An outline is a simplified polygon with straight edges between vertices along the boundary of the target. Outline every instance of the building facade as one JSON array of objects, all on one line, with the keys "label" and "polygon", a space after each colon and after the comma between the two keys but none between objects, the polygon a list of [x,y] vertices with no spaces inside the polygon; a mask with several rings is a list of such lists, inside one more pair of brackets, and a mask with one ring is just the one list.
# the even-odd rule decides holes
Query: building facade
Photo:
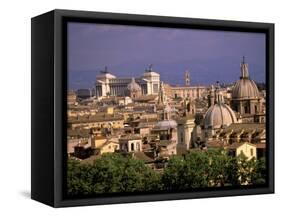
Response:
[{"label": "building facade", "polygon": [[[97,98],[109,96],[126,96],[128,91],[128,85],[132,82],[132,78],[119,78],[109,72],[106,69],[100,73],[96,78],[96,82],[95,86],[96,92],[96,96]],[[140,91],[142,95],[157,95],[158,93],[159,88],[160,84],[160,75],[152,70],[151,66],[148,70],[147,69],[143,75],[143,76],[134,79],[134,82],[141,87],[141,91]]]},{"label": "building facade", "polygon": [[172,86],[168,84],[165,84],[164,86],[167,97],[174,99],[179,98],[183,98],[196,99],[201,99],[207,96],[209,87],[208,86],[196,85],[192,86],[190,85],[191,81],[190,73],[187,70],[184,75],[184,86]]}]

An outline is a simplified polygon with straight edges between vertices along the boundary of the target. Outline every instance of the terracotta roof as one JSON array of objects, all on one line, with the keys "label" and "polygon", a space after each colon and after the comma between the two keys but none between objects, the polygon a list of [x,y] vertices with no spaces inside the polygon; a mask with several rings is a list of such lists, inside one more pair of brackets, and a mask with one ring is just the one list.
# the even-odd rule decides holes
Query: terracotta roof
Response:
[{"label": "terracotta roof", "polygon": [[157,96],[158,95],[145,95],[138,97],[133,100],[135,101],[148,101],[155,100]]},{"label": "terracotta roof", "polygon": [[206,143],[208,148],[223,148],[227,145],[222,141],[217,140],[213,140],[211,141],[207,141]]},{"label": "terracotta roof", "polygon": [[142,139],[140,135],[131,134],[129,135],[123,135],[118,139],[121,140],[141,140]]},{"label": "terracotta roof", "polygon": [[160,146],[167,146],[171,144],[173,144],[174,141],[172,140],[161,140],[156,143]]},{"label": "terracotta roof", "polygon": [[89,137],[90,130],[88,129],[80,129],[78,130],[74,129],[76,130],[70,129],[68,129],[67,132],[67,136],[72,137],[78,137],[85,138]]},{"label": "terracotta roof", "polygon": [[249,130],[253,130],[258,129],[256,130],[261,130],[265,129],[265,124],[261,123],[232,123],[232,124],[225,128],[224,131],[235,130],[243,130],[241,129]]},{"label": "terracotta roof", "polygon": [[266,148],[266,144],[264,143],[259,143],[254,145],[256,145],[256,148],[261,149],[265,149]]},{"label": "terracotta roof", "polygon": [[142,152],[135,152],[134,157],[135,158],[141,160],[142,160],[146,163],[150,163],[155,161],[153,160],[155,159],[151,158],[144,153]]},{"label": "terracotta roof", "polygon": [[100,115],[96,115],[84,117],[72,118],[68,118],[68,123],[84,123],[95,122],[112,121],[119,120],[123,120],[123,116],[121,115],[110,115],[106,114]]}]

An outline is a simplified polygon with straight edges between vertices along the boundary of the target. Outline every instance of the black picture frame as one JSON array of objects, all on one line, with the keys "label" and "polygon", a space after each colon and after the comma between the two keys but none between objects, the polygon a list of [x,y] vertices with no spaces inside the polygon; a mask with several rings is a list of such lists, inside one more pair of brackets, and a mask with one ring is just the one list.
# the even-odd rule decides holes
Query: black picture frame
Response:
[{"label": "black picture frame", "polygon": [[[263,23],[185,18],[109,13],[63,10],[54,10],[33,18],[31,24],[31,44],[32,58],[31,71],[32,85],[32,100],[31,111],[32,117],[31,170],[32,174],[31,181],[31,198],[54,207],[124,203],[198,198],[232,196],[274,193],[274,24],[270,23]],[[66,22],[69,21],[103,23],[148,26],[201,29],[233,31],[261,32],[266,34],[266,85],[268,93],[266,97],[267,109],[266,117],[267,121],[266,128],[268,181],[266,186],[254,188],[220,189],[204,189],[190,192],[162,193],[139,195],[122,195],[110,197],[106,197],[71,199],[65,197],[64,190],[65,189],[66,145],[66,103],[67,79],[66,66],[67,62],[66,55]]]}]

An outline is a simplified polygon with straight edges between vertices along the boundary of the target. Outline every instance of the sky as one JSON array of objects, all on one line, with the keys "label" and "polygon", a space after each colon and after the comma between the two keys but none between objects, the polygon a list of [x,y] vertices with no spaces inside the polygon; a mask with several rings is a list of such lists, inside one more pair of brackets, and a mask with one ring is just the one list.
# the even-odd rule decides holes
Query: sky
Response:
[{"label": "sky", "polygon": [[68,25],[68,85],[69,89],[88,88],[94,87],[96,75],[107,66],[108,70],[113,74],[120,77],[140,77],[148,66],[152,64],[153,71],[159,72],[161,80],[172,85],[184,85],[184,74],[187,69],[190,73],[191,77],[191,85],[208,85],[213,84],[217,81],[224,83],[231,83],[239,79],[240,73],[240,64],[244,55],[249,67],[250,78],[258,82],[265,82],[265,59],[266,55],[265,34],[261,33],[234,32],[224,31],[185,29],[120,25],[69,22]]}]

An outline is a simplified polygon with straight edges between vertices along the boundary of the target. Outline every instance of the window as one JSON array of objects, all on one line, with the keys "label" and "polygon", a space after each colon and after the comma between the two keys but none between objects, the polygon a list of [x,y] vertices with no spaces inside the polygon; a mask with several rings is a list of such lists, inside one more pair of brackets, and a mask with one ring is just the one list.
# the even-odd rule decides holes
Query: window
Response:
[{"label": "window", "polygon": [[134,143],[131,143],[131,151],[134,151]]}]

